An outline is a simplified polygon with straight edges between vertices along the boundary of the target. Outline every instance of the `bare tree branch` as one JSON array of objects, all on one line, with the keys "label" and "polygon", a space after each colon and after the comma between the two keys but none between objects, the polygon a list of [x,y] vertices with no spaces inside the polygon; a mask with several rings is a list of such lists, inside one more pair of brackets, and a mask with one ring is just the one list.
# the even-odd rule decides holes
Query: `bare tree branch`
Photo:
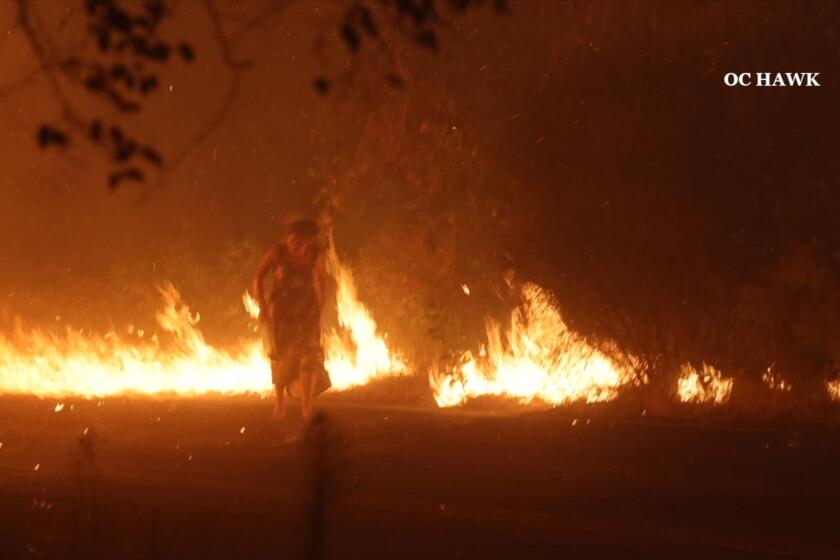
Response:
[{"label": "bare tree branch", "polygon": [[233,55],[230,43],[224,32],[223,25],[217,8],[213,0],[205,0],[205,8],[211,20],[215,39],[224,63],[229,70],[231,77],[227,92],[221,105],[215,114],[208,122],[181,151],[171,158],[167,165],[169,169],[175,168],[187,158],[192,151],[205,141],[219,126],[226,116],[236,99],[240,89],[242,72],[251,66],[252,61],[237,60]]},{"label": "bare tree branch", "polygon": [[[217,130],[230,112],[241,90],[244,73],[253,63],[234,55],[235,42],[293,4],[295,0],[271,0],[260,5],[259,13],[238,24],[233,31],[226,31],[217,0],[203,0],[220,59],[231,76],[218,108],[185,145],[170,158],[164,158],[156,147],[139,140],[125,128],[131,123],[118,117],[140,112],[149,94],[158,89],[160,83],[157,69],[148,70],[146,63],[156,68],[177,56],[189,64],[195,57],[192,45],[184,41],[174,43],[161,37],[158,31],[160,22],[171,14],[164,0],[146,2],[128,6],[117,0],[99,0],[88,5],[86,31],[80,44],[70,50],[54,41],[55,26],[47,26],[35,0],[16,0],[17,18],[9,26],[2,42],[12,29],[21,29],[35,58],[35,66],[14,82],[0,87],[0,99],[35,83],[43,74],[48,87],[60,110],[61,128],[42,123],[38,131],[38,141],[42,148],[52,145],[66,145],[69,141],[68,128],[104,150],[116,169],[110,176],[110,186],[115,189],[123,180],[145,182],[147,166],[160,170],[171,170],[178,166]],[[349,66],[330,76],[317,76],[313,83],[315,90],[324,93],[337,85],[351,83],[356,75],[360,50],[364,44],[376,44],[392,66],[399,66],[396,54],[389,46],[379,22],[390,19],[393,27],[419,46],[435,51],[438,47],[435,31],[441,24],[434,0],[421,3],[391,2],[374,3],[370,0],[356,0],[342,5],[334,30],[351,56]],[[85,105],[74,104],[75,96],[68,94],[74,86],[106,102],[104,106],[117,110],[114,115],[86,114]],[[85,12],[71,6],[58,20],[58,29],[63,30],[74,17]],[[400,86],[404,82],[403,72],[391,70],[383,75],[389,85]],[[327,43],[323,36],[316,43],[316,56],[326,71],[322,48]],[[464,0],[453,5],[460,11],[483,0]],[[95,53],[80,53],[89,41],[95,41]]]},{"label": "bare tree branch", "polygon": [[[48,61],[38,60],[39,64],[18,79],[10,82],[0,87],[0,98],[4,98],[28,87],[34,83],[38,77],[48,69],[52,67],[53,61]],[[21,27],[20,16],[19,12],[12,23],[5,30],[0,37],[0,48],[11,32]],[[67,56],[73,56],[85,47],[88,43],[89,35],[85,34],[81,40],[67,49]],[[78,12],[72,9],[62,19],[59,26],[60,29],[64,27],[71,17]],[[20,12],[20,1],[17,5]]]},{"label": "bare tree branch", "polygon": [[48,83],[61,110],[63,118],[73,125],[79,128],[83,127],[84,120],[75,112],[64,92],[57,77],[51,69],[56,65],[52,53],[48,53],[39,36],[33,24],[30,0],[18,0],[18,21],[21,28],[24,32],[33,51],[40,64],[40,68],[45,74]]},{"label": "bare tree branch", "polygon": [[257,15],[249,19],[237,29],[231,32],[228,36],[229,42],[235,42],[247,33],[267,23],[272,18],[296,2],[293,0],[274,0],[269,7],[264,10]]}]

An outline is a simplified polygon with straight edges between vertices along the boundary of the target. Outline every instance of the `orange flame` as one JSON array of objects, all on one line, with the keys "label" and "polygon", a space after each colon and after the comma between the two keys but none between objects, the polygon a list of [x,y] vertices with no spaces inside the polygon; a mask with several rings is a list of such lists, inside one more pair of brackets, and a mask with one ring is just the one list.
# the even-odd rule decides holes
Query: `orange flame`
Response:
[{"label": "orange flame", "polygon": [[790,392],[792,389],[792,384],[777,373],[773,371],[773,365],[771,365],[762,376],[763,382],[771,389],[786,392]]},{"label": "orange flame", "polygon": [[480,395],[501,395],[515,398],[523,402],[538,400],[554,405],[574,401],[599,402],[614,399],[622,385],[644,382],[637,374],[633,358],[627,358],[627,363],[619,364],[568,328],[549,294],[535,284],[527,284],[522,287],[523,304],[512,312],[510,328],[503,339],[500,325],[491,319],[487,321],[487,348],[482,347],[477,357],[468,352],[463,355],[457,365],[446,372],[433,371],[429,377],[437,404],[442,407],[455,406]]},{"label": "orange flame", "polygon": [[209,345],[197,327],[199,316],[191,314],[175,287],[168,283],[159,288],[165,304],[156,317],[161,328],[173,336],[172,346],[162,347],[157,339],[125,341],[114,331],[99,337],[70,329],[61,337],[35,329],[26,331],[18,327],[10,337],[0,333],[0,393],[30,393],[45,396],[69,396],[98,397],[123,393],[151,394],[260,393],[270,389],[270,371],[257,341],[246,341],[232,351],[220,350]]},{"label": "orange flame", "polygon": [[[230,349],[219,349],[208,344],[198,327],[199,317],[186,306],[174,286],[168,283],[159,288],[164,304],[155,317],[161,329],[171,335],[172,344],[160,345],[157,335],[145,339],[142,332],[129,326],[130,341],[112,331],[100,337],[69,329],[61,337],[37,329],[25,330],[19,326],[9,336],[0,332],[0,393],[24,393],[58,397],[65,396],[100,397],[122,393],[196,395],[212,393],[227,394],[267,394],[272,390],[270,368],[259,339],[247,339]],[[330,373],[334,391],[367,383],[376,378],[408,372],[405,363],[390,351],[368,310],[358,299],[352,277],[331,251],[329,268],[336,278],[338,290],[337,304],[340,329],[331,331],[324,336],[326,358],[325,365]],[[259,315],[259,308],[255,300],[245,293],[242,300],[246,310],[253,318]]]},{"label": "orange flame", "polygon": [[827,390],[831,399],[835,400],[840,401],[840,379],[828,382],[827,383]]},{"label": "orange flame", "polygon": [[328,254],[328,268],[337,285],[336,301],[340,329],[330,329],[322,338],[325,353],[325,366],[330,375],[333,387],[339,390],[365,384],[375,378],[408,374],[408,369],[402,357],[390,350],[385,339],[385,335],[380,336],[376,324],[369,311],[359,300],[351,271],[341,264],[334,247],[331,242]]},{"label": "orange flame", "polygon": [[724,378],[719,370],[706,364],[702,364],[702,371],[698,370],[689,364],[684,364],[681,369],[681,376],[678,381],[678,396],[682,402],[706,403],[718,405],[726,403],[729,399],[734,381],[730,378]]}]

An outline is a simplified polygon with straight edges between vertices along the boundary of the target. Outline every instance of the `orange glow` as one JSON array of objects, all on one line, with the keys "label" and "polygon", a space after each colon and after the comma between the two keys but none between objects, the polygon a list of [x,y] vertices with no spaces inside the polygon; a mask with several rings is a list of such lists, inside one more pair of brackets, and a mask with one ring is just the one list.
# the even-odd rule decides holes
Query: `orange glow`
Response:
[{"label": "orange glow", "polygon": [[700,371],[688,364],[684,364],[681,369],[681,375],[678,381],[678,395],[681,401],[686,402],[713,404],[717,405],[726,403],[729,399],[734,381],[730,378],[724,378],[719,370],[704,363]]},{"label": "orange glow", "polygon": [[773,367],[772,364],[762,376],[762,379],[767,386],[771,389],[785,392],[789,392],[793,389],[791,383],[784,379],[777,373],[773,371]]},{"label": "orange glow", "polygon": [[254,319],[258,319],[260,314],[260,310],[259,303],[247,292],[245,292],[242,297],[243,304],[247,314]]},{"label": "orange glow", "polygon": [[834,400],[840,401],[840,379],[838,379],[827,383],[827,389],[830,397]]},{"label": "orange glow", "polygon": [[429,377],[437,404],[443,407],[459,405],[472,398],[483,395],[499,395],[515,398],[522,402],[537,400],[553,405],[574,401],[597,402],[614,399],[622,385],[642,383],[643,379],[635,373],[634,360],[629,357],[626,364],[619,364],[568,328],[549,294],[535,284],[527,284],[522,287],[523,304],[512,312],[510,327],[503,339],[501,326],[493,320],[487,320],[487,347],[482,346],[477,357],[469,352],[463,354],[457,365],[443,372],[433,371]]},{"label": "orange glow", "polygon": [[379,333],[377,326],[368,309],[359,300],[352,274],[339,260],[333,245],[331,243],[327,256],[328,269],[336,282],[336,302],[338,313],[339,329],[331,329],[322,336],[325,355],[325,365],[335,389],[344,389],[365,384],[376,378],[409,374],[409,369],[402,357],[390,350],[386,342],[386,336]]},{"label": "orange glow", "polygon": [[[208,344],[198,326],[199,316],[190,312],[173,285],[167,283],[160,288],[163,304],[156,317],[159,328],[170,335],[166,344],[161,343],[157,335],[147,337],[131,325],[127,330],[127,337],[112,331],[100,337],[70,329],[60,336],[37,329],[26,330],[19,325],[11,334],[0,333],[0,393],[23,393],[56,397],[67,396],[100,397],[117,394],[174,395],[233,394],[267,394],[272,390],[270,369],[260,338],[247,338],[233,348],[219,349]],[[337,281],[337,304],[340,327],[324,334],[326,366],[331,375],[334,391],[368,383],[375,378],[408,372],[405,363],[390,351],[368,310],[358,299],[352,277],[331,250],[330,269]],[[245,309],[252,317],[260,313],[256,302],[246,294],[243,298]]]},{"label": "orange glow", "polygon": [[171,344],[162,345],[157,336],[142,339],[133,327],[128,329],[132,335],[130,341],[113,331],[102,336],[90,335],[71,329],[58,336],[36,329],[28,330],[19,327],[9,336],[0,333],[0,393],[30,393],[45,396],[105,396],[123,393],[195,395],[209,393],[262,393],[270,389],[270,373],[258,341],[245,341],[232,350],[221,350],[208,345],[198,327],[199,315],[193,315],[173,286],[167,283],[160,288],[163,305],[156,318],[161,329],[171,335]]}]

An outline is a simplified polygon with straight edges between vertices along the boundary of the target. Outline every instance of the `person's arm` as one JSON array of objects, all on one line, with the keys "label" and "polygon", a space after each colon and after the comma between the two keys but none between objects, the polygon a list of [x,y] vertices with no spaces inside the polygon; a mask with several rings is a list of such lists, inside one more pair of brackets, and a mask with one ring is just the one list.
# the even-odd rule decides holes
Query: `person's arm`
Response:
[{"label": "person's arm", "polygon": [[322,253],[317,259],[315,263],[315,286],[319,307],[323,308],[326,286],[327,271],[326,268],[326,261],[325,257]]},{"label": "person's arm", "polygon": [[261,311],[265,309],[266,304],[264,294],[264,278],[267,273],[275,268],[279,262],[279,254],[276,247],[269,250],[262,259],[257,269],[255,277],[253,281],[252,288],[253,297],[256,299]]}]

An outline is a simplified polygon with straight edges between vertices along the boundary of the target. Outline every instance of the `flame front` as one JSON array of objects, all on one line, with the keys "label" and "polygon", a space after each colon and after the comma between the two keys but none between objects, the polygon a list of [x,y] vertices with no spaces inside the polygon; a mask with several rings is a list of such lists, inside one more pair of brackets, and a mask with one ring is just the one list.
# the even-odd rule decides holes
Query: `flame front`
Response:
[{"label": "flame front", "polygon": [[[791,383],[772,370],[774,365],[770,365],[762,376],[762,380],[770,389],[778,391],[789,392],[793,389]],[[829,393],[830,391],[830,384],[829,386]]]},{"label": "flame front", "polygon": [[830,381],[826,384],[829,395],[832,400],[840,401],[840,380],[833,380],[835,381]]},{"label": "flame front", "polygon": [[339,390],[365,384],[372,379],[382,377],[408,374],[408,369],[402,358],[390,350],[383,336],[378,333],[377,326],[370,313],[358,298],[355,284],[351,272],[341,264],[332,243],[328,255],[328,268],[336,283],[336,302],[340,329],[331,329],[322,338],[325,354],[325,366],[330,376],[334,388]]},{"label": "flame front", "polygon": [[438,406],[455,406],[480,395],[501,395],[528,402],[536,399],[554,405],[574,401],[599,402],[614,399],[622,385],[641,382],[636,374],[632,358],[628,358],[626,364],[619,364],[568,328],[549,294],[535,284],[527,284],[522,287],[523,304],[512,312],[510,328],[503,339],[500,325],[490,319],[487,323],[487,346],[481,348],[478,357],[467,351],[457,365],[445,372],[433,371],[429,377]]},{"label": "flame front", "polygon": [[[142,332],[129,327],[130,340],[112,331],[102,336],[90,335],[69,328],[62,337],[36,329],[26,330],[19,326],[10,335],[0,333],[0,393],[20,393],[58,397],[67,396],[100,397],[119,394],[174,395],[230,394],[267,394],[272,390],[270,367],[259,338],[249,338],[230,349],[220,349],[208,344],[198,326],[199,317],[186,306],[174,286],[167,282],[160,290],[164,303],[156,318],[161,329],[171,335],[167,344],[161,344],[157,336],[144,337]],[[352,277],[332,251],[329,264],[337,283],[337,304],[340,329],[330,331],[325,337],[325,365],[331,376],[334,391],[367,383],[378,377],[407,372],[406,364],[390,352],[367,308],[358,300]],[[247,312],[255,317],[260,313],[257,303],[246,294],[242,299]]]},{"label": "flame front", "polygon": [[678,396],[682,402],[706,403],[719,405],[728,402],[733,386],[733,380],[729,378],[724,378],[719,370],[706,364],[702,365],[701,372],[689,364],[684,364],[681,369],[681,375],[678,381]]},{"label": "flame front", "polygon": [[[270,368],[260,340],[252,335],[231,348],[221,349],[208,344],[198,326],[199,319],[182,301],[176,288],[168,283],[159,288],[164,303],[156,317],[167,343],[130,326],[126,336],[113,331],[100,336],[69,329],[61,336],[37,329],[25,329],[18,324],[11,333],[0,333],[0,392],[57,397],[73,396],[100,397],[119,394],[172,395],[233,394],[268,394],[272,390]],[[428,376],[436,403],[442,407],[456,406],[481,395],[509,396],[525,403],[536,400],[555,405],[574,401],[599,402],[614,399],[622,386],[646,382],[632,356],[617,360],[569,329],[548,292],[531,283],[522,287],[523,304],[512,312],[510,328],[504,335],[498,322],[487,320],[487,342],[476,355],[464,352],[457,364],[442,371],[435,370]],[[329,269],[336,282],[337,327],[324,332],[325,364],[336,392],[389,376],[410,374],[411,369],[399,354],[390,349],[367,307],[359,300],[353,277],[331,248],[328,254]],[[729,399],[734,381],[706,363],[699,370],[685,363],[677,383],[677,395],[682,402],[725,404]],[[770,388],[790,392],[791,384],[769,369],[762,378]],[[242,297],[246,312],[256,319],[260,306],[247,293]],[[840,379],[828,382],[826,388],[831,398],[840,401]]]},{"label": "flame front", "polygon": [[168,282],[160,289],[165,304],[157,316],[159,327],[172,335],[172,344],[160,345],[156,336],[148,340],[138,337],[128,342],[113,331],[99,337],[68,329],[64,336],[56,336],[36,329],[28,331],[18,327],[11,337],[0,334],[0,393],[28,393],[43,396],[68,396],[99,397],[123,393],[196,395],[210,393],[260,393],[270,390],[270,369],[264,358],[259,341],[247,341],[231,351],[217,349],[207,343],[197,326],[198,320],[182,302],[176,289]]}]

